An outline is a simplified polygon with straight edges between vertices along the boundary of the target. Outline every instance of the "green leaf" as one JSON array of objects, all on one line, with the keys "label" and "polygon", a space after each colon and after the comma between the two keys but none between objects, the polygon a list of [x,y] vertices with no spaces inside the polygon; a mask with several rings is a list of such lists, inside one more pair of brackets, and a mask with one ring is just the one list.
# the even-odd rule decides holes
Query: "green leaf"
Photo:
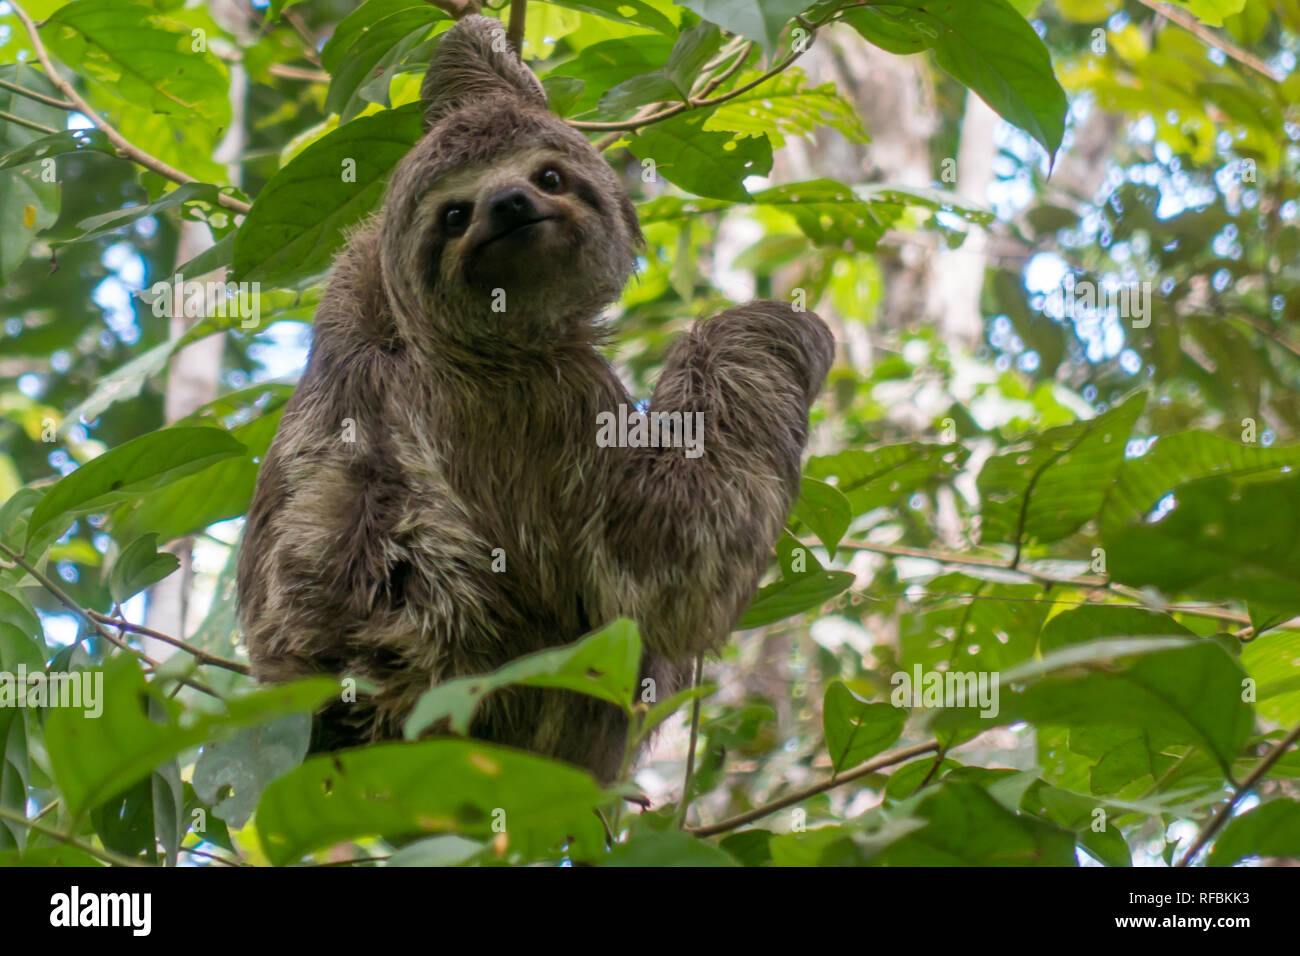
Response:
[{"label": "green leaf", "polygon": [[847,530],[852,518],[851,507],[847,499],[836,487],[806,476],[800,482],[800,494],[794,508],[794,515],[814,532],[833,558],[838,544]]},{"label": "green leaf", "polygon": [[342,20],[321,52],[321,63],[333,75],[325,102],[325,112],[339,113],[342,123],[350,121],[366,104],[359,92],[374,78],[376,70],[392,51],[400,47],[408,51],[427,36],[434,24],[448,16],[431,4],[417,0],[368,0]]},{"label": "green leaf", "polygon": [[600,865],[610,867],[732,867],[740,865],[731,855],[718,847],[676,829],[643,834],[616,845],[611,853],[601,858]]},{"label": "green leaf", "polygon": [[[4,162],[0,166],[0,279],[4,278],[25,261],[37,233],[53,225],[58,218],[61,196],[59,185],[43,167],[34,144],[49,139],[39,132],[8,121],[0,120],[0,153],[4,153]],[[64,111],[0,87],[0,110],[56,130],[66,123]],[[28,63],[0,64],[0,79],[45,95],[59,95],[46,77]]]},{"label": "green leaf", "polygon": [[676,185],[699,196],[742,202],[751,199],[743,184],[745,178],[755,175],[765,176],[771,171],[772,159],[771,145],[764,136],[739,138],[730,133],[710,132],[702,128],[707,116],[696,113],[689,113],[646,127],[631,140],[628,147],[639,160],[653,160],[657,173]]},{"label": "green leaf", "polygon": [[[27,814],[29,775],[29,758],[27,740],[27,710],[13,707],[0,708],[0,805]],[[16,822],[0,819],[0,851],[25,849],[29,829]]]},{"label": "green leaf", "polygon": [[806,470],[808,474],[822,480],[834,477],[837,490],[847,497],[854,516],[865,514],[874,509],[891,505],[910,495],[918,488],[932,480],[955,477],[970,454],[961,446],[917,443],[904,443],[868,449],[850,449],[833,455],[815,456],[809,460]]},{"label": "green leaf", "polygon": [[110,593],[115,603],[120,604],[174,572],[179,567],[180,561],[174,554],[157,551],[157,535],[150,533],[135,539],[123,550],[111,569],[109,580]]},{"label": "green leaf", "polygon": [[404,736],[413,740],[438,721],[447,718],[452,732],[466,733],[480,700],[493,690],[514,684],[569,690],[600,698],[628,711],[637,681],[641,656],[641,642],[635,623],[621,619],[571,645],[527,655],[491,673],[444,682],[423,693],[404,724]]},{"label": "green leaf", "polygon": [[1277,609],[1284,618],[1300,610],[1300,476],[1292,475],[1280,479],[1238,480],[1216,477],[1201,479],[1175,489],[1169,511],[1154,522],[1125,527],[1104,539],[1110,576],[1116,581],[1136,587],[1154,587],[1169,595],[1185,593],[1211,599],[1239,599]]},{"label": "green leaf", "polygon": [[795,578],[784,578],[761,589],[733,630],[747,630],[788,618],[820,606],[852,586],[856,575],[843,571],[812,572]]},{"label": "green leaf", "polygon": [[905,835],[884,849],[874,862],[894,866],[1076,866],[1073,834],[1036,818],[1010,811],[981,787],[969,782],[941,783],[936,791],[922,799],[915,810],[916,817],[926,823],[923,827]]},{"label": "green leaf", "polygon": [[179,120],[191,120],[223,127],[229,120],[226,71],[214,53],[193,50],[193,37],[184,24],[158,14],[148,6],[121,0],[78,0],[56,10],[44,24],[44,38],[65,63],[77,65],[82,74],[104,86],[131,105],[153,113],[167,114]]},{"label": "green leaf", "polygon": [[301,764],[308,751],[312,719],[309,714],[292,714],[273,721],[243,729],[229,739],[205,745],[194,767],[192,782],[197,796],[211,807],[215,815],[234,828],[243,828],[268,784]]},{"label": "green leaf", "polygon": [[1215,476],[1234,478],[1281,476],[1283,468],[1300,466],[1300,445],[1266,447],[1235,442],[1209,432],[1189,431],[1160,437],[1145,455],[1124,461],[1108,494],[1100,521],[1103,535],[1115,534],[1122,526],[1139,521],[1151,512],[1161,498],[1179,486],[1200,478]]},{"label": "green leaf", "polygon": [[[556,6],[589,13],[612,20],[644,26],[663,34],[671,36],[676,34],[677,30],[674,22],[653,6],[643,0],[553,0]],[[652,38],[637,36],[634,41],[638,43]]]},{"label": "green leaf", "polygon": [[77,515],[105,509],[111,505],[136,498],[225,459],[244,453],[245,447],[221,429],[176,427],[146,434],[108,451],[60,479],[37,504],[28,523],[26,540],[30,543],[44,526],[59,521],[69,522]]},{"label": "green leaf", "polygon": [[959,3],[934,3],[929,0],[889,0],[872,6],[845,9],[839,16],[869,41],[893,53],[914,53],[934,49],[939,65],[1007,120],[1031,135],[1053,155],[1062,143],[1068,100],[1053,72],[1050,54],[1034,29],[1006,0],[963,0]]},{"label": "green leaf", "polygon": [[981,470],[976,484],[984,501],[981,536],[983,542],[1007,541],[1020,548],[1031,542],[1050,543],[1068,536],[1099,513],[1114,475],[1123,460],[1127,440],[1146,400],[1146,393],[1141,393],[1094,419],[1054,428],[1033,437],[1013,450],[989,459]]},{"label": "green leaf", "polygon": [[625,81],[643,74],[658,73],[671,53],[673,42],[662,36],[639,36],[633,39],[612,39],[599,42],[585,48],[576,57],[558,65],[547,75],[544,85],[561,77],[580,81],[585,85],[582,94],[570,107],[569,113],[579,115],[594,109],[603,95]]},{"label": "green leaf", "polygon": [[823,727],[834,772],[839,772],[862,763],[891,746],[899,739],[908,716],[908,711],[883,702],[871,703],[861,700],[841,681],[833,681],[826,687],[823,708]]},{"label": "green leaf", "polygon": [[1280,798],[1269,801],[1233,818],[1218,837],[1206,862],[1207,866],[1228,866],[1250,857],[1275,857],[1294,859],[1300,856],[1300,802]]},{"label": "green leaf", "polygon": [[757,42],[769,56],[777,49],[781,31],[795,16],[812,5],[810,0],[685,0],[682,5],[726,30]]},{"label": "green leaf", "polygon": [[136,857],[147,849],[152,849],[155,838],[151,781],[146,777],[137,781],[123,792],[116,794],[90,811],[90,819],[105,848],[128,857]]},{"label": "green leaf", "polygon": [[721,32],[715,24],[704,21],[681,33],[672,50],[663,73],[683,96],[688,95],[692,86],[699,77],[703,68],[722,46]]},{"label": "green leaf", "polygon": [[[147,684],[135,658],[121,655],[107,661],[103,668],[80,672],[84,682],[102,674],[102,693],[97,696],[103,712],[94,717],[81,708],[53,708],[47,718],[45,740],[51,770],[70,814],[75,817],[148,775],[151,770],[187,749],[213,740],[216,736],[290,713],[310,712],[338,689],[335,680],[320,678],[277,686],[223,701],[214,712],[183,711],[180,705]],[[166,715],[164,723],[152,721],[146,712],[151,707]]]},{"label": "green leaf", "polygon": [[65,235],[61,228],[59,234],[63,242],[94,240],[113,233],[118,229],[146,216],[155,216],[169,209],[193,202],[201,202],[216,206],[220,192],[217,186],[203,183],[191,182],[179,186],[152,203],[130,206],[110,212],[89,217],[78,222],[77,227],[82,233]]},{"label": "green leaf", "polygon": [[245,448],[242,454],[217,463],[212,467],[174,482],[139,501],[123,505],[112,514],[110,525],[115,538],[120,541],[151,532],[157,533],[161,541],[171,541],[199,531],[217,522],[243,515],[251,501],[261,460],[274,437],[284,409],[278,408],[233,429],[229,434]]},{"label": "green leaf", "polygon": [[[0,156],[0,170],[28,164],[42,158],[78,152],[99,152],[108,155],[116,155],[115,150],[102,131],[95,129],[74,129],[61,131],[47,136],[38,136],[25,144],[11,149]],[[11,100],[6,110],[13,112]],[[0,68],[0,76],[7,72]]]},{"label": "green leaf", "polygon": [[[1002,674],[997,724],[1007,724],[1022,720],[1040,726],[1136,728],[1171,742],[1192,744],[1204,748],[1226,772],[1245,743],[1254,719],[1252,707],[1242,700],[1245,673],[1239,661],[1214,640],[1195,637],[1160,616],[1138,620],[1131,614],[1115,615],[1115,608],[1080,607],[1055,616],[1044,629],[1042,658],[1018,666]],[[989,726],[972,708],[948,708],[933,719],[936,727]],[[1119,629],[1132,627],[1145,628],[1134,636]],[[1023,682],[1023,690],[1010,689]]]},{"label": "green leaf", "polygon": [[818,245],[862,252],[871,252],[887,229],[901,217],[904,211],[904,205],[883,201],[867,202],[858,197],[851,188],[835,181],[822,179],[783,185],[768,189],[754,195],[752,200],[761,205],[779,209],[793,217],[801,231],[812,241]]},{"label": "green leaf", "polygon": [[494,840],[502,823],[509,850],[531,860],[557,851],[565,843],[576,858],[595,859],[603,852],[604,832],[595,810],[606,798],[593,779],[578,769],[526,753],[468,740],[446,739],[407,743],[388,743],[316,757],[268,786],[257,808],[257,826],[262,845],[273,865],[289,864],[307,853],[343,841],[373,836],[401,838],[417,834],[452,833],[484,840]]},{"label": "green leaf", "polygon": [[[388,175],[421,134],[421,106],[417,103],[359,118],[336,129],[309,146],[275,174],[258,195],[234,242],[232,271],[239,280],[284,283],[323,271],[344,239],[343,230],[357,223],[380,202]],[[348,161],[355,162],[355,182],[344,181],[345,165]]]},{"label": "green leaf", "polygon": [[[792,67],[715,108],[703,126],[705,130],[726,130],[746,134],[767,134],[774,147],[783,146],[785,136],[812,137],[821,129],[828,127],[840,132],[850,143],[866,143],[870,138],[853,106],[830,83],[810,87],[802,70]],[[735,80],[735,87],[741,88],[758,78],[758,73],[743,73]]]},{"label": "green leaf", "polygon": [[1174,5],[1184,7],[1194,14],[1207,25],[1217,27],[1223,26],[1225,17],[1240,13],[1246,6],[1247,0],[1172,0]]},{"label": "green leaf", "polygon": [[453,835],[445,835],[419,840],[400,849],[388,859],[386,866],[434,867],[455,866],[461,865],[485,850],[484,843]]}]

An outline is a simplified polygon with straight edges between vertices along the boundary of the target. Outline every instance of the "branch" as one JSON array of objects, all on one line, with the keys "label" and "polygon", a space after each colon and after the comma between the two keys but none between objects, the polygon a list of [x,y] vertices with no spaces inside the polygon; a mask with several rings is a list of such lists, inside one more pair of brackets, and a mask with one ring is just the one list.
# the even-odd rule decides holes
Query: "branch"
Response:
[{"label": "branch", "polygon": [[75,837],[26,817],[23,813],[0,804],[0,818],[22,825],[35,832],[67,844],[101,860],[117,866],[137,867],[150,865],[141,861],[116,854],[108,850],[98,848]]},{"label": "branch", "polygon": [[[120,155],[154,172],[168,180],[181,185],[198,181],[187,174],[169,165],[134,145],[97,113],[69,82],[61,77],[55,69],[39,36],[36,25],[16,0],[10,3],[14,13],[22,22],[27,32],[38,60],[52,83],[63,93],[73,108],[84,115],[109,139]],[[217,198],[219,204],[238,213],[249,213],[251,205],[231,196],[219,192]]]},{"label": "branch", "polygon": [[[122,650],[137,656],[156,670],[161,664],[142,651],[132,647],[120,638],[110,634],[101,625],[94,615],[98,612],[92,612],[82,607],[56,583],[38,570],[21,555],[0,542],[0,551],[11,562],[21,568],[67,608],[88,623],[98,636]],[[216,691],[201,682],[185,677],[177,677],[179,682],[218,699],[223,699]]]},{"label": "branch", "polygon": [[1202,23],[1190,12],[1178,9],[1167,3],[1156,0],[1137,0],[1144,6],[1190,32],[1206,44],[1219,50],[1228,57],[1242,64],[1276,82],[1281,82],[1269,66],[1262,60],[1211,29]]},{"label": "branch", "polygon": [[526,10],[527,0],[511,0],[507,39],[518,55],[522,60],[522,51],[525,34],[526,22]]},{"label": "branch", "polygon": [[97,622],[117,628],[120,631],[127,631],[144,635],[166,643],[191,655],[200,663],[218,667],[246,676],[252,673],[247,665],[215,655],[194,646],[183,640],[144,626],[117,619],[93,610],[88,610],[87,614]]},{"label": "branch", "polygon": [[887,767],[939,749],[940,744],[936,741],[886,753],[843,774],[837,775],[792,793],[773,802],[711,825],[694,828],[687,828],[686,832],[698,837],[707,837],[732,830],[816,795]]},{"label": "branch", "polygon": [[1245,780],[1235,788],[1233,794],[1227,803],[1217,811],[1181,860],[1176,866],[1186,867],[1217,832],[1227,821],[1236,805],[1243,796],[1252,789],[1280,758],[1300,737],[1300,724],[1298,724],[1262,758],[1260,762]]}]

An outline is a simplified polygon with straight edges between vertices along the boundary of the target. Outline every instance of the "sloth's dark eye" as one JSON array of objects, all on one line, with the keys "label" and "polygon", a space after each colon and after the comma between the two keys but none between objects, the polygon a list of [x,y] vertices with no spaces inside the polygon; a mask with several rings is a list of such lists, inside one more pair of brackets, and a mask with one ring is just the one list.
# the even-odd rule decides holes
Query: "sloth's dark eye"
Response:
[{"label": "sloth's dark eye", "polygon": [[442,212],[442,222],[445,232],[453,237],[462,235],[469,226],[472,216],[472,205],[463,203],[448,206]]},{"label": "sloth's dark eye", "polygon": [[564,186],[564,179],[560,172],[554,166],[548,166],[539,171],[535,179],[536,184],[545,192],[554,193],[560,192]]}]

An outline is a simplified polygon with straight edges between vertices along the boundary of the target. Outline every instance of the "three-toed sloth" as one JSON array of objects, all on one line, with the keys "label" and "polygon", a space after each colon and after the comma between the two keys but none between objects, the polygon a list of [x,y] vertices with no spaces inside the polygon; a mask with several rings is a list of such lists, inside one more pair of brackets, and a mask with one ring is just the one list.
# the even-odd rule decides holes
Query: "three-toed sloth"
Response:
[{"label": "three-toed sloth", "polygon": [[[719,649],[755,591],[797,492],[809,411],[833,359],[833,339],[819,317],[776,301],[754,301],[702,321],[676,339],[666,357],[649,410],[704,425],[693,456],[675,442],[598,441],[599,422],[635,404],[601,352],[600,313],[619,297],[643,241],[634,207],[609,166],[582,135],[548,111],[542,85],[507,46],[498,21],[471,15],[443,35],[424,83],[426,133],[396,167],[380,214],[351,234],[332,271],[316,316],[310,360],[263,464],[246,524],[238,577],[241,622],[256,677],[274,682],[319,673],[364,677],[376,690],[355,703],[334,703],[318,717],[316,747],[336,747],[396,736],[420,693],[446,679],[488,672],[531,652],[564,645],[623,615],[638,622],[643,638],[642,676],[654,679],[659,700],[682,688],[696,653]],[[472,736],[568,760],[609,781],[624,758],[626,718],[608,702],[562,690],[514,686],[489,695],[474,714]]]}]

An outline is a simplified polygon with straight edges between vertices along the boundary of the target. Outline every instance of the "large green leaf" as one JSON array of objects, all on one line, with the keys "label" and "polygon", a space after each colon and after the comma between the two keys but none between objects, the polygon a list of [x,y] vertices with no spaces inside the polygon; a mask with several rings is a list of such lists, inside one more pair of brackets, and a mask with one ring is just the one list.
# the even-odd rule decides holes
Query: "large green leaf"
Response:
[{"label": "large green leaf", "polygon": [[307,753],[311,734],[311,715],[299,713],[240,730],[231,738],[206,744],[194,766],[192,781],[197,796],[211,806],[215,815],[234,828],[241,828],[248,820],[268,784],[301,764]]},{"label": "large green leaf", "polygon": [[1300,610],[1300,477],[1293,474],[1279,479],[1233,479],[1212,476],[1175,488],[1169,510],[1156,521],[1122,528],[1104,538],[1110,574],[1114,580],[1137,587],[1151,586],[1171,595],[1186,593],[1210,599],[1236,599],[1278,609],[1282,618]]},{"label": "large green leaf", "polygon": [[132,106],[182,119],[223,127],[229,120],[226,72],[215,52],[195,50],[191,30],[143,4],[118,0],[77,0],[56,10],[45,23],[44,37],[65,63],[75,66],[82,74],[105,86]]},{"label": "large green leaf", "polygon": [[793,578],[783,578],[761,589],[736,625],[734,630],[745,630],[770,624],[819,607],[852,586],[856,576],[852,572],[816,570]]},{"label": "large green leaf", "polygon": [[274,437],[284,409],[277,408],[229,431],[230,435],[244,447],[243,453],[220,462],[212,467],[176,481],[138,501],[126,504],[114,511],[110,525],[115,538],[120,541],[148,533],[157,533],[161,541],[171,541],[199,531],[217,522],[243,515],[251,501],[261,460]]},{"label": "large green leaf", "polygon": [[1021,128],[1054,154],[1063,140],[1068,100],[1053,72],[1050,54],[1034,29],[1006,0],[963,0],[959,3],[934,3],[930,0],[889,0],[869,6],[846,9],[840,16],[868,40],[894,53],[913,53],[932,48],[941,67],[978,95],[1009,122]]},{"label": "large green leaf", "polygon": [[1114,534],[1124,525],[1139,521],[1151,512],[1161,498],[1179,486],[1200,478],[1212,476],[1243,478],[1255,475],[1281,475],[1284,468],[1300,466],[1300,445],[1266,447],[1232,441],[1210,432],[1188,431],[1160,437],[1144,455],[1123,462],[1107,495],[1100,521],[1103,534]]},{"label": "large green leaf", "polygon": [[[1001,674],[998,724],[1027,721],[1037,726],[1056,725],[1071,728],[1112,727],[1127,730],[1140,729],[1169,741],[1192,744],[1205,749],[1226,772],[1244,745],[1253,722],[1253,708],[1242,699],[1246,674],[1238,660],[1213,639],[1190,637],[1184,629],[1160,617],[1135,622],[1131,616],[1112,615],[1113,608],[1081,607],[1059,614],[1045,627],[1043,642],[1047,651],[1040,660],[1027,662]],[[974,707],[946,709],[934,718],[936,728],[989,726]],[[1135,635],[1120,630],[1136,626],[1144,628]]]},{"label": "large green leaf", "polygon": [[857,698],[842,681],[833,681],[826,687],[823,708],[823,725],[833,769],[837,773],[862,763],[895,743],[901,734],[909,712],[885,702],[870,703]]},{"label": "large green leaf", "polygon": [[407,41],[408,49],[425,36],[437,21],[447,18],[445,13],[423,0],[367,0],[340,22],[321,52],[321,63],[332,77],[325,103],[326,111],[340,113],[342,122],[349,122],[365,104],[358,93],[374,76],[376,69],[392,50]]},{"label": "large green leaf", "polygon": [[639,672],[641,643],[637,627],[631,620],[621,619],[574,644],[525,656],[491,673],[448,681],[432,688],[422,695],[404,724],[404,735],[413,740],[440,719],[449,718],[450,730],[465,734],[480,700],[494,690],[514,684],[563,689],[598,697],[626,710],[630,707]]},{"label": "large green leaf", "polygon": [[1120,405],[1091,420],[1058,427],[1036,435],[1013,450],[989,459],[980,471],[977,484],[984,501],[980,539],[984,542],[1011,542],[1019,548],[1030,542],[1050,543],[1065,538],[1099,513],[1114,475],[1121,464],[1131,430],[1147,399],[1141,392]]},{"label": "large green leaf", "polygon": [[891,866],[1073,866],[1076,862],[1074,852],[1075,840],[1071,833],[1036,818],[1010,811],[986,791],[974,783],[956,781],[942,784],[918,804],[914,815],[926,824],[885,847],[873,862]]},{"label": "large green leaf", "polygon": [[653,161],[657,173],[676,185],[699,196],[742,202],[751,199],[742,182],[749,176],[766,176],[772,165],[772,149],[766,137],[737,137],[731,133],[706,131],[703,126],[708,114],[692,112],[644,128],[630,141],[629,148],[639,160]]},{"label": "large green leaf", "polygon": [[1251,856],[1276,857],[1293,860],[1300,857],[1300,803],[1286,799],[1276,799],[1252,809],[1232,819],[1217,839],[1206,862],[1210,866],[1229,866]]},{"label": "large green leaf", "polygon": [[[324,270],[343,241],[343,230],[357,223],[380,202],[386,181],[396,164],[421,135],[421,106],[417,103],[359,118],[336,129],[306,148],[276,173],[263,188],[235,238],[232,269],[238,280],[286,283]],[[355,164],[355,181],[344,180]]]},{"label": "large green leaf", "polygon": [[[75,816],[120,792],[170,758],[228,732],[292,713],[310,712],[338,689],[335,680],[320,678],[270,688],[223,701],[214,711],[183,711],[181,705],[148,686],[137,660],[127,654],[110,659],[103,668],[81,672],[83,680],[102,679],[101,714],[75,707],[51,709],[47,718],[45,739],[51,770],[69,813]],[[148,716],[149,707],[166,716],[164,722],[157,722]]]},{"label": "large green leaf", "polygon": [[781,31],[795,16],[813,4],[808,0],[685,0],[682,5],[726,30],[757,42],[769,55],[777,49]]},{"label": "large green leaf", "polygon": [[106,509],[110,506],[139,497],[221,461],[245,453],[244,446],[222,429],[177,427],[145,434],[108,451],[60,479],[37,504],[28,523],[26,541],[31,542],[42,528],[55,522],[69,522],[77,515]]},{"label": "large green leaf", "polygon": [[489,840],[504,832],[508,849],[527,859],[558,852],[565,843],[575,857],[593,859],[604,849],[603,829],[596,811],[605,798],[596,782],[581,770],[530,754],[468,740],[444,739],[410,743],[390,743],[313,758],[268,786],[257,808],[257,825],[263,848],[273,864],[282,865],[338,842],[372,836],[400,838],[422,834],[451,833]]}]

